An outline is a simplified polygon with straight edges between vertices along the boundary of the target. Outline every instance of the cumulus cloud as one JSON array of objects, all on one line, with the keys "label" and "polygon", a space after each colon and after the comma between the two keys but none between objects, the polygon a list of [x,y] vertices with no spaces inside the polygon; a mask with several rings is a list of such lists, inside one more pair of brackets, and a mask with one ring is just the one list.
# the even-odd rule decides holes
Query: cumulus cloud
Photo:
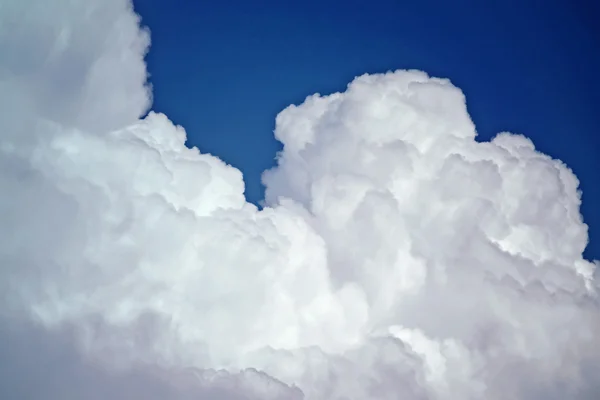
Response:
[{"label": "cumulus cloud", "polygon": [[582,221],[577,177],[562,163],[539,152],[527,137],[503,132],[489,142],[478,142],[462,92],[450,82],[416,70],[358,76],[343,93],[309,96],[301,105],[287,107],[277,117],[275,135],[284,145],[275,168],[265,172],[266,206],[262,211],[245,201],[242,173],[217,158],[185,146],[186,132],[160,113],[143,116],[151,101],[144,60],[150,39],[127,0],[58,2],[3,0],[0,4],[0,186],[1,342],[4,397],[44,398],[257,399],[593,399],[600,391],[593,372],[600,362],[598,283],[594,276],[596,264],[581,257],[587,243],[587,227]]},{"label": "cumulus cloud", "polygon": [[[130,364],[127,369],[115,370],[114,366],[84,357],[77,345],[78,326],[68,325],[49,331],[33,323],[12,320],[0,328],[0,396],[4,398],[82,400],[110,399],[123,400],[138,399],[159,400],[169,399],[186,400],[208,399],[223,400],[249,400],[270,399],[275,400],[302,399],[302,393],[298,388],[290,387],[258,371],[251,369],[231,374],[225,371],[203,370],[192,368],[166,368],[156,364]],[[138,338],[146,334],[140,329],[149,329],[147,325],[138,323]],[[95,327],[100,330],[104,328],[98,319]]]}]

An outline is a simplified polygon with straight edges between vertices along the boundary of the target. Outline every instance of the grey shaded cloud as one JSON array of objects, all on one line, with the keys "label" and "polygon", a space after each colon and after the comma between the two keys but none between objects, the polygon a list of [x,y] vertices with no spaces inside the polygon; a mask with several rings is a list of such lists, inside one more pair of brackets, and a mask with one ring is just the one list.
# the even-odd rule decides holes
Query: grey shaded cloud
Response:
[{"label": "grey shaded cloud", "polygon": [[[0,326],[0,397],[8,399],[46,399],[50,400],[101,399],[195,400],[202,399],[228,400],[281,399],[303,399],[302,392],[296,388],[291,388],[255,370],[246,370],[235,374],[224,371],[174,368],[166,368],[151,364],[135,364],[117,367],[110,365],[111,355],[103,355],[105,361],[87,357],[81,343],[79,327],[65,326],[52,330],[48,330],[29,321],[12,320],[3,320]],[[147,332],[137,332],[137,336],[147,336]],[[148,328],[142,324],[139,329]],[[102,324],[98,319],[95,324]]]}]

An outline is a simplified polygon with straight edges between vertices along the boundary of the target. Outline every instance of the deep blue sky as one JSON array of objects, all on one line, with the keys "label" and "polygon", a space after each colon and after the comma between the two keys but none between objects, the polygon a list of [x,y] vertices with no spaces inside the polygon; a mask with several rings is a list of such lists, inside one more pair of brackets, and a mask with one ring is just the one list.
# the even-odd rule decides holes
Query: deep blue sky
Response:
[{"label": "deep blue sky", "polygon": [[600,18],[597,0],[408,1],[360,0],[283,1],[235,0],[206,1],[186,0],[135,0],[135,7],[152,33],[152,48],[147,58],[155,97],[153,109],[165,113],[175,122],[186,127],[190,144],[215,155],[238,168],[245,174],[247,200],[257,202],[264,196],[259,174],[273,164],[275,155],[280,148],[272,133],[276,114],[291,103],[299,103],[309,94],[339,91],[358,74],[406,68],[421,69],[433,75],[449,78],[466,93],[469,110],[482,140],[488,140],[498,132],[505,130],[530,136],[540,151],[565,161],[579,177],[583,194],[583,215],[590,228],[591,242],[586,257],[600,259],[600,156],[600,29],[593,26]]}]

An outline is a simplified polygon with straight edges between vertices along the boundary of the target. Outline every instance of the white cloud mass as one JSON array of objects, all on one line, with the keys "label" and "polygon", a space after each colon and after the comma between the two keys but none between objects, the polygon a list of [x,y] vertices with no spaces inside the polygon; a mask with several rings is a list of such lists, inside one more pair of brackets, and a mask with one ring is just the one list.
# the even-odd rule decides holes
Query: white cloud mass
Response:
[{"label": "white cloud mass", "polygon": [[0,348],[0,398],[73,399],[433,399],[598,399],[600,388],[596,371],[600,364],[600,311],[595,264],[581,257],[589,238],[579,210],[578,179],[564,164],[536,151],[530,139],[503,132],[490,142],[477,142],[462,92],[448,81],[417,71],[400,71],[357,77],[343,93],[309,96],[302,105],[287,107],[277,116],[275,136],[285,145],[275,168],[264,173],[267,208],[260,210],[245,201],[242,173],[215,157],[185,146],[186,132],[156,112],[141,119],[151,102],[144,59],[150,40],[128,0],[0,0],[0,8]]}]

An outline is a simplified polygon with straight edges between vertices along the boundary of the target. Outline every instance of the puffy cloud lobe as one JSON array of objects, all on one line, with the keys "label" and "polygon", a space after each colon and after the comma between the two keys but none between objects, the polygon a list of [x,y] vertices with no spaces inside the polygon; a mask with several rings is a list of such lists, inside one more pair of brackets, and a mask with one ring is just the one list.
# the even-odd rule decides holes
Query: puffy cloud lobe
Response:
[{"label": "puffy cloud lobe", "polygon": [[[600,361],[600,345],[595,334],[600,326],[595,265],[581,257],[587,242],[587,228],[581,219],[577,177],[563,164],[538,152],[527,138],[503,132],[490,142],[479,142],[461,91],[448,82],[415,70],[360,76],[342,93],[310,97],[278,114],[275,135],[284,145],[277,167],[264,173],[267,208],[260,210],[245,201],[242,173],[216,158],[185,146],[186,132],[155,112],[138,121],[150,101],[143,58],[149,41],[128,1],[60,2],[50,9],[43,1],[3,1],[0,20],[1,84],[0,191],[0,244],[2,309],[4,360],[37,358],[39,362],[2,366],[41,383],[47,398],[93,396],[168,398],[447,399],[489,399],[596,398],[599,390],[590,372]],[[6,393],[9,398],[22,389],[12,380]],[[51,362],[52,372],[39,367]]]},{"label": "puffy cloud lobe", "polygon": [[63,128],[80,128],[89,133],[101,134],[133,122],[145,112],[150,104],[150,90],[145,84],[147,78],[146,67],[143,59],[149,44],[149,35],[147,31],[139,28],[139,18],[132,10],[132,3],[124,0],[108,0],[101,2],[58,0],[51,3],[37,1],[3,0],[0,16],[0,52],[3,56],[0,70],[3,118],[4,137],[11,135],[28,138],[37,132],[35,121],[40,118],[60,123]]}]

